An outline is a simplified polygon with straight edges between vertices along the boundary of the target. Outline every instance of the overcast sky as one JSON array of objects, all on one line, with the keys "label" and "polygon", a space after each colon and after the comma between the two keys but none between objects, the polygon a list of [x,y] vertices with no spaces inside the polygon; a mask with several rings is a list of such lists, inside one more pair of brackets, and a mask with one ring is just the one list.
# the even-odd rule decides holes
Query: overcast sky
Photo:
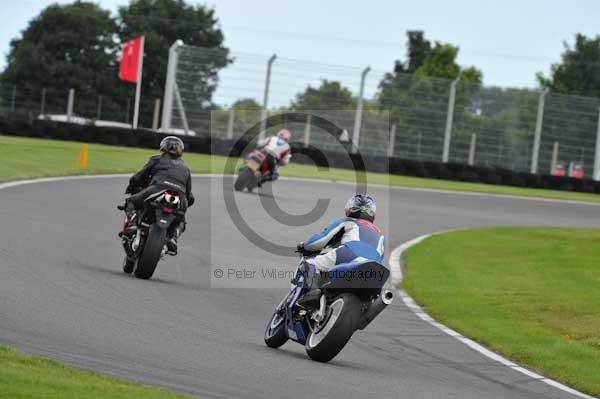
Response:
[{"label": "overcast sky", "polygon": [[[505,0],[403,1],[313,0],[293,1],[271,0],[213,0],[188,2],[207,4],[215,9],[226,38],[226,45],[234,51],[261,54],[277,53],[281,57],[359,67],[368,65],[382,71],[391,70],[395,59],[404,58],[406,30],[423,29],[428,39],[451,43],[460,47],[459,60],[460,65],[474,65],[482,71],[485,85],[520,87],[536,87],[535,73],[539,71],[548,72],[550,64],[559,60],[565,39],[571,44],[576,31],[592,37],[600,33],[600,0]],[[10,40],[18,35],[27,26],[27,22],[53,1],[41,0],[1,0],[3,21],[0,27],[0,68],[4,68]],[[128,0],[98,0],[103,7],[115,11],[119,5],[127,4]],[[59,4],[71,2],[60,0]]]}]

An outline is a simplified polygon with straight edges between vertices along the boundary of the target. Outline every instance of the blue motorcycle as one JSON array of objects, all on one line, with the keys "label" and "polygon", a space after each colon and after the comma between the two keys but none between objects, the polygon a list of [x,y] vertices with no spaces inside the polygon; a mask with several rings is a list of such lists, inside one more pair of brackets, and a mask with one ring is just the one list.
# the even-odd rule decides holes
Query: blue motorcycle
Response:
[{"label": "blue motorcycle", "polygon": [[314,361],[327,362],[334,358],[343,348],[356,330],[363,330],[393,299],[393,292],[383,288],[389,276],[389,270],[383,265],[375,261],[358,259],[350,263],[338,265],[327,272],[320,274],[316,288],[309,289],[308,276],[302,270],[305,258],[316,254],[306,254],[301,257],[300,266],[292,283],[292,288],[277,307],[267,326],[264,337],[266,345],[272,348],[278,348],[290,339],[304,346],[308,355]]}]

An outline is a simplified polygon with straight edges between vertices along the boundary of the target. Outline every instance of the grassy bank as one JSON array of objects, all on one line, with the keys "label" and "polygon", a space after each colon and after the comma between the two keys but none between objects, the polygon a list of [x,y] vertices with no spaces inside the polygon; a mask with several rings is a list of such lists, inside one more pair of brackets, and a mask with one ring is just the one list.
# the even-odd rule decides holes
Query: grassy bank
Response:
[{"label": "grassy bank", "polygon": [[[89,145],[89,166],[84,170],[78,170],[76,166],[81,144],[76,142],[45,140],[0,135],[0,145],[3,154],[0,158],[0,181],[14,180],[40,177],[70,175],[84,173],[92,174],[111,173],[130,173],[140,168],[149,156],[157,152],[152,150],[100,145],[93,144]],[[600,203],[600,195],[581,193],[470,183],[392,175],[368,173],[368,183],[417,188],[423,188],[510,195],[583,201]],[[326,170],[307,165],[292,164],[282,169],[282,176],[316,178],[329,180],[354,181],[354,173],[348,170],[336,169]],[[187,153],[185,158],[194,173],[223,173],[226,157]]]},{"label": "grassy bank", "polygon": [[183,399],[192,397],[171,392],[161,388],[147,387],[139,384],[69,367],[59,362],[42,358],[23,355],[5,347],[0,346],[0,396],[4,398],[19,399],[31,398],[42,399],[78,399],[82,398],[93,399]]},{"label": "grassy bank", "polygon": [[492,228],[455,232],[432,237],[407,251],[406,277],[403,286],[434,318],[518,362],[578,389],[594,395],[600,395],[600,262],[600,230],[589,229],[527,228]]}]

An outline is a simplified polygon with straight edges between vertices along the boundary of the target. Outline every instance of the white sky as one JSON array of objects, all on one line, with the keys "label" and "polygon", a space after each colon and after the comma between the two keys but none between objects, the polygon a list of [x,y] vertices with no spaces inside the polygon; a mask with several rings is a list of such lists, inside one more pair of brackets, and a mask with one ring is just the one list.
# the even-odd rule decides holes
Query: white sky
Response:
[{"label": "white sky", "polygon": [[[591,37],[600,33],[600,0],[497,0],[411,1],[311,0],[295,1],[269,0],[211,0],[205,1],[187,0],[191,3],[207,4],[215,8],[226,38],[226,45],[235,52],[266,54],[276,53],[282,57],[358,67],[369,65],[376,70],[388,71],[392,69],[394,60],[400,58],[404,59],[407,30],[418,29],[424,30],[428,39],[451,43],[460,47],[459,65],[474,65],[482,71],[485,85],[520,87],[536,87],[535,73],[539,71],[548,72],[550,64],[559,60],[565,39],[572,44],[574,34],[579,31]],[[3,22],[0,26],[0,68],[4,68],[10,40],[18,35],[27,26],[27,22],[46,6],[57,1],[39,0],[0,0]],[[118,5],[128,4],[128,0],[98,0],[103,7],[115,11]],[[59,0],[59,4],[71,2]]]}]

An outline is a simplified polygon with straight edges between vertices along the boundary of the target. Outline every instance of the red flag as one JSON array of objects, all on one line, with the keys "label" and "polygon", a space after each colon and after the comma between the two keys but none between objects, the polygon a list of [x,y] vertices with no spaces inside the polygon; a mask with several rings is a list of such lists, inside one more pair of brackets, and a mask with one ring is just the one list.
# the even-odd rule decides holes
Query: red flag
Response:
[{"label": "red flag", "polygon": [[119,71],[119,78],[124,81],[136,83],[138,78],[138,67],[141,57],[140,50],[142,37],[136,38],[126,42],[123,48],[122,56]]}]

